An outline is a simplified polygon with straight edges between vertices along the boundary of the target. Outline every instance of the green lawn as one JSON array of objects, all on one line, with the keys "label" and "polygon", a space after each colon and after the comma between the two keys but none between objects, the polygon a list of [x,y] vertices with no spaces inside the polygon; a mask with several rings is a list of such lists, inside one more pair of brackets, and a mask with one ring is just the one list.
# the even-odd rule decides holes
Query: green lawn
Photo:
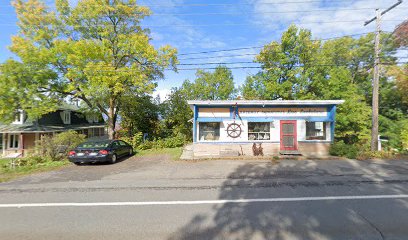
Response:
[{"label": "green lawn", "polygon": [[179,148],[168,148],[156,149],[138,150],[136,154],[136,156],[140,156],[157,155],[166,154],[170,155],[172,160],[179,160],[180,157],[182,153],[183,148],[181,147],[177,147]]},{"label": "green lawn", "polygon": [[48,171],[57,169],[69,163],[68,161],[48,161],[43,163],[39,163],[35,165],[31,166],[23,166],[19,167],[11,168],[9,164],[12,160],[10,159],[0,159],[0,182],[3,182],[11,180],[15,178],[33,173],[40,172]]}]

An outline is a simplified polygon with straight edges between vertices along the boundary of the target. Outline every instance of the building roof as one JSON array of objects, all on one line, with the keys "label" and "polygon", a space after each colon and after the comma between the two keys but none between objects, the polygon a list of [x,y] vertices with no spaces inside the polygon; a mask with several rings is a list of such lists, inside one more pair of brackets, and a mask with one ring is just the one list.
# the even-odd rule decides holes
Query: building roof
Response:
[{"label": "building roof", "polygon": [[105,124],[101,115],[98,117],[100,122],[98,123],[89,123],[86,118],[85,114],[71,110],[71,124],[64,124],[60,114],[61,111],[68,110],[67,106],[63,106],[60,110],[53,112],[48,113],[42,116],[38,120],[34,120],[28,117],[25,118],[23,124],[4,124],[0,123],[0,133],[17,133],[54,132],[64,131],[71,130],[78,130],[96,127],[103,127]]},{"label": "building roof", "polygon": [[344,103],[344,100],[188,100],[188,104],[192,106],[194,105],[201,106],[220,106],[247,105],[251,106],[255,105],[264,106],[294,106],[317,105],[336,105]]},{"label": "building roof", "polygon": [[92,124],[88,124],[66,125],[50,125],[28,124],[16,124],[0,125],[0,133],[34,133],[57,132],[71,130],[77,130],[93,128],[100,128],[105,126],[105,124],[103,123],[94,123]]}]

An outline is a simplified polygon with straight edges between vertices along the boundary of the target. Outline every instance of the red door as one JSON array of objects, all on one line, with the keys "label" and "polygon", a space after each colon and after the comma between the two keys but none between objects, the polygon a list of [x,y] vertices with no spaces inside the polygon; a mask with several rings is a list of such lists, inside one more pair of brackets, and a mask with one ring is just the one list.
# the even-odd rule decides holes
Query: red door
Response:
[{"label": "red door", "polygon": [[297,129],[296,120],[281,120],[280,123],[280,149],[283,150],[297,150]]}]

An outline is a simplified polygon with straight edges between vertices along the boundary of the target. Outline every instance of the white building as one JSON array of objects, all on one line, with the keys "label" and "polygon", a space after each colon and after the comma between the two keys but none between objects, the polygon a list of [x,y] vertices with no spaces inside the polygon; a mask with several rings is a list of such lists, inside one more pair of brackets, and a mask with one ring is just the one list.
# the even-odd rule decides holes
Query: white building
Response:
[{"label": "white building", "polygon": [[193,127],[193,151],[195,157],[208,157],[250,155],[265,155],[276,156],[280,154],[292,154],[308,156],[329,156],[329,147],[334,138],[336,106],[345,100],[290,100],[258,101],[232,100],[230,101],[187,101],[194,112]]}]

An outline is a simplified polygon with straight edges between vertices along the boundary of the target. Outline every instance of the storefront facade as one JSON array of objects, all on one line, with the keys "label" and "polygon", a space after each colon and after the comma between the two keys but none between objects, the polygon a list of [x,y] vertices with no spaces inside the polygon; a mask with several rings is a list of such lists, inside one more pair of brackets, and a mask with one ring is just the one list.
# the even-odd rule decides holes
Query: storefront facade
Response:
[{"label": "storefront facade", "polygon": [[194,112],[193,127],[194,156],[199,157],[215,157],[247,155],[268,155],[273,156],[287,154],[310,156],[327,156],[330,144],[334,138],[336,106],[343,103],[343,100],[307,100],[303,101],[297,100],[253,101],[238,100],[234,101],[187,101]]}]

